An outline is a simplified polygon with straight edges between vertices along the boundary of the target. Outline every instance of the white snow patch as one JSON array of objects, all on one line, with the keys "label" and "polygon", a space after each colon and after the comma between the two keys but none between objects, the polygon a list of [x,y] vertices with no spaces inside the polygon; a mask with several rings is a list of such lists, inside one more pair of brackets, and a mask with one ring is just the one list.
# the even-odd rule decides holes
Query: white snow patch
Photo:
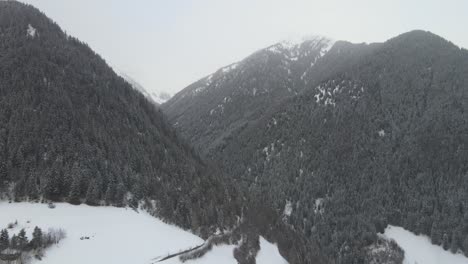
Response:
[{"label": "white snow patch", "polygon": [[238,63],[234,63],[234,64],[229,65],[221,69],[221,70],[223,73],[227,73],[237,68],[238,67]]},{"label": "white snow patch", "polygon": [[37,30],[30,24],[28,24],[27,32],[27,36],[32,37],[30,38],[35,38]]},{"label": "white snow patch", "polygon": [[[18,221],[18,228],[25,228],[29,236],[36,225],[45,230],[52,228],[65,230],[67,237],[58,244],[46,251],[45,258],[41,261],[35,261],[32,263],[62,264],[64,263],[71,264],[96,263],[111,264],[147,263],[153,258],[165,255],[170,252],[176,252],[204,243],[202,239],[177,227],[165,223],[142,211],[138,213],[131,209],[110,207],[93,207],[85,205],[76,206],[62,203],[56,204],[56,209],[49,209],[46,204],[0,202],[0,229],[6,227],[8,223]],[[79,240],[84,236],[89,236],[90,240]]]},{"label": "white snow patch", "polygon": [[[260,250],[257,255],[256,258],[256,263],[259,264],[288,264],[288,263],[279,253],[277,246],[269,242],[262,237],[260,237]],[[218,262],[219,264],[224,263],[222,262]]]},{"label": "white snow patch", "polygon": [[460,254],[454,254],[448,251],[446,251],[440,246],[433,245],[427,236],[416,235],[400,227],[392,226],[388,226],[385,230],[385,232],[382,236],[389,239],[393,239],[405,252],[404,264],[468,264],[468,258]]},{"label": "white snow patch", "polygon": [[328,53],[335,43],[335,41],[334,40],[324,39],[325,43],[325,44],[322,48],[320,52],[320,56],[322,57],[327,53]]},{"label": "white snow patch", "polygon": [[323,198],[319,198],[315,200],[314,212],[315,214],[320,213],[321,215],[324,211],[324,205],[323,207],[324,200]]},{"label": "white snow patch", "polygon": [[[35,225],[44,230],[52,228],[65,230],[67,236],[59,244],[48,249],[42,261],[35,260],[30,264],[61,264],[65,263],[70,264],[96,263],[109,264],[126,264],[130,263],[145,264],[153,263],[171,253],[177,252],[188,249],[203,243],[202,239],[177,227],[165,223],[143,211],[138,212],[127,208],[105,207],[93,207],[85,205],[76,206],[59,202],[54,209],[49,209],[46,204],[28,203],[16,203],[0,202],[0,229],[4,228],[10,223],[17,221],[18,225],[13,229],[9,229],[10,236],[24,227],[30,240]],[[187,261],[191,264],[237,264],[233,256],[234,245],[221,245],[215,247],[204,256],[198,259]],[[260,243],[261,249],[257,256],[257,264],[288,264],[279,253],[277,246],[272,244],[260,236]],[[176,257],[160,262],[164,264],[181,264],[180,258]],[[81,240],[83,236],[89,237],[89,239]]]},{"label": "white snow patch", "polygon": [[286,203],[284,209],[283,214],[287,216],[290,216],[293,210],[292,204],[291,201],[286,201]]},{"label": "white snow patch", "polygon": [[385,135],[385,131],[382,129],[378,131],[378,134],[380,137],[384,137]]},{"label": "white snow patch", "polygon": [[201,92],[205,90],[206,88],[206,86],[203,86],[195,88],[192,92],[192,95],[196,95]]}]

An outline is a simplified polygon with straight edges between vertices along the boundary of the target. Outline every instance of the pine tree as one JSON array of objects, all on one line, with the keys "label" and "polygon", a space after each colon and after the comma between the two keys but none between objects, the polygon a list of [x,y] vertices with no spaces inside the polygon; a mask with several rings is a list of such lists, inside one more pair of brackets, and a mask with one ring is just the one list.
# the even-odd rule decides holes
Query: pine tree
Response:
[{"label": "pine tree", "polygon": [[468,257],[468,235],[467,235],[464,240],[463,243],[463,251],[464,251],[466,256]]},{"label": "pine tree", "polygon": [[36,226],[34,230],[32,235],[32,239],[30,243],[32,248],[35,249],[42,247],[43,243],[43,235],[42,230],[38,227]]},{"label": "pine tree", "polygon": [[71,204],[80,204],[81,188],[81,178],[79,174],[74,174],[73,177],[69,195],[68,199]]},{"label": "pine tree", "polygon": [[91,205],[98,205],[98,204],[100,197],[100,193],[99,186],[96,181],[95,179],[91,180],[89,185],[88,186],[88,187],[85,200],[86,204]]},{"label": "pine tree", "polygon": [[105,195],[105,199],[106,203],[110,205],[114,203],[115,199],[115,183],[112,179],[108,184],[107,189]]},{"label": "pine tree", "polygon": [[431,242],[435,245],[440,245],[441,243],[442,237],[441,232],[436,222],[434,221],[432,225],[431,232]]},{"label": "pine tree", "polygon": [[124,202],[125,190],[126,192],[124,184],[121,181],[117,186],[116,190],[115,199],[115,205],[119,207],[124,205],[123,202]]},{"label": "pine tree", "polygon": [[27,180],[26,185],[26,189],[27,195],[28,195],[30,200],[37,200],[39,197],[39,192],[37,184],[37,180],[36,176],[32,173],[30,173],[30,175]]},{"label": "pine tree", "polygon": [[26,235],[25,229],[21,229],[19,233],[18,232],[17,241],[17,245],[18,249],[23,250],[25,249],[28,243],[28,239]]},{"label": "pine tree", "polygon": [[4,182],[5,181],[6,181],[7,172],[6,165],[6,161],[5,163],[2,157],[0,157],[0,188]]},{"label": "pine tree", "polygon": [[450,251],[455,254],[458,251],[459,247],[459,233],[456,231],[455,230],[452,234],[452,239],[450,245]]},{"label": "pine tree", "polygon": [[449,238],[448,234],[444,233],[442,240],[442,246],[444,250],[448,250],[450,246],[449,239]]},{"label": "pine tree", "polygon": [[60,173],[60,171],[57,167],[53,167],[50,173],[46,176],[47,180],[44,187],[44,191],[45,197],[51,200],[55,201],[59,199],[62,193],[62,181]]},{"label": "pine tree", "polygon": [[1,251],[9,247],[9,235],[7,230],[6,229],[2,229],[0,233],[0,251]]},{"label": "pine tree", "polygon": [[10,244],[11,248],[15,249],[19,249],[19,247],[18,236],[16,234],[13,234],[12,238],[11,236],[11,242]]}]

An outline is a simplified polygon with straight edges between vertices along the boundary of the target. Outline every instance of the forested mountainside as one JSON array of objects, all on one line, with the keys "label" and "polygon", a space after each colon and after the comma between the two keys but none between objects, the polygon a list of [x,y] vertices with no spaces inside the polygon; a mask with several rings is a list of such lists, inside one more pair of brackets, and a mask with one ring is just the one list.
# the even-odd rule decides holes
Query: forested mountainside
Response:
[{"label": "forested mountainside", "polygon": [[196,230],[201,227],[228,226],[233,224],[234,216],[240,213],[235,201],[229,202],[233,194],[221,181],[218,175],[201,161],[189,146],[181,141],[162,113],[150,102],[108,67],[104,60],[85,44],[65,34],[60,28],[37,9],[14,1],[0,1],[0,191],[11,195],[14,200],[34,200],[42,198],[49,200],[96,205],[102,203],[119,206],[129,204],[135,205],[141,200],[153,201],[146,204],[156,209],[158,215],[185,228]]},{"label": "forested mountainside", "polygon": [[290,264],[311,263],[327,263],[316,245],[303,243],[304,237],[281,221],[281,215],[262,204],[249,204],[227,177],[222,177],[216,167],[202,161],[191,147],[180,138],[158,108],[109,67],[103,59],[85,44],[63,32],[56,24],[34,7],[14,1],[0,1],[0,198],[12,201],[62,201],[74,204],[85,203],[90,205],[141,206],[152,214],[164,220],[190,230],[204,238],[221,231],[221,238],[208,239],[206,244],[212,246],[213,241],[237,245],[234,256],[240,263],[254,263],[256,254],[259,250],[259,234],[278,244],[280,251]]},{"label": "forested mountainside", "polygon": [[[285,220],[310,239],[319,243],[325,254],[337,263],[368,263],[368,253],[387,224],[401,226],[413,232],[430,236],[432,242],[454,252],[460,250],[468,254],[468,93],[468,52],[429,32],[415,31],[400,35],[382,44],[362,45],[339,42],[306,74],[315,78],[308,79],[304,91],[295,97],[285,99],[256,122],[252,122],[215,149],[210,156],[220,165],[226,176],[238,183],[254,200],[267,196],[266,203],[274,206],[278,212],[284,212]],[[182,131],[194,133],[187,139],[200,135],[189,126]],[[200,112],[205,118],[209,118],[209,113]],[[236,109],[245,109],[241,104]]]},{"label": "forested mountainside", "polygon": [[335,42],[323,37],[313,37],[300,43],[286,42],[281,42],[253,54],[240,62],[227,66],[189,86],[174,96],[162,106],[168,116],[171,123],[178,128],[181,134],[185,137],[204,155],[208,154],[214,149],[236,134],[250,123],[255,122],[279,102],[285,98],[293,96],[303,90],[308,71],[328,50]]}]

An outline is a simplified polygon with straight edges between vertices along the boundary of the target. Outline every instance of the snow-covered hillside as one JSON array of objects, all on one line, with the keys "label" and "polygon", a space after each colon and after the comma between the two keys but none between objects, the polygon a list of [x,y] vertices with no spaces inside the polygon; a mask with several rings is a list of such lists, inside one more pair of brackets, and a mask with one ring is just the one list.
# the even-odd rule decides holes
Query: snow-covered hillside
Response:
[{"label": "snow-covered hillside", "polygon": [[448,251],[443,250],[440,246],[433,245],[428,237],[416,235],[400,227],[390,226],[385,230],[384,237],[395,240],[395,242],[405,251],[405,257],[404,264],[468,264],[468,258],[461,254],[454,254]]},{"label": "snow-covered hillside", "polygon": [[[67,237],[58,244],[46,251],[45,257],[42,261],[36,260],[32,263],[59,264],[87,264],[126,264],[130,263],[139,264],[153,263],[155,258],[188,249],[203,243],[202,239],[177,227],[165,223],[142,211],[138,212],[127,208],[105,207],[92,207],[85,205],[76,206],[62,203],[56,204],[56,208],[50,210],[46,204],[0,202],[0,229],[6,228],[9,223],[18,221],[18,226],[13,229],[9,229],[10,235],[17,233],[20,229],[25,228],[30,239],[35,225],[45,230],[49,228],[65,229]],[[185,262],[199,264],[237,263],[232,254],[234,246],[230,245],[216,246],[202,258]],[[283,264],[288,263],[279,255],[277,247],[261,238],[261,249],[257,256],[257,264]],[[158,263],[177,264],[181,263],[177,257]],[[83,237],[89,237],[89,239],[79,239]]]}]

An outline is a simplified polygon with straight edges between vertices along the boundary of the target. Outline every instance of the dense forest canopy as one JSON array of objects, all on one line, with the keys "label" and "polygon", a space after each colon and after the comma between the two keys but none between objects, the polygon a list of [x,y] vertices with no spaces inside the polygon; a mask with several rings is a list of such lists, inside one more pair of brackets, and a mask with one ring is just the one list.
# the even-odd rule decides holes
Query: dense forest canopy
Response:
[{"label": "dense forest canopy", "polygon": [[[0,9],[0,188],[5,193],[9,191],[12,199],[67,201],[74,203],[122,205],[135,205],[142,200],[154,201],[153,205],[159,215],[186,228],[192,228],[231,225],[237,209],[226,205],[232,192],[222,184],[217,173],[201,161],[191,148],[181,140],[158,108],[135,90],[109,67],[104,60],[85,44],[66,34],[53,22],[35,8],[13,1],[1,1]],[[227,215],[222,219],[219,214]]]},{"label": "dense forest canopy", "polygon": [[304,79],[310,66],[323,56],[333,43],[331,39],[315,36],[301,43],[280,42],[265,49],[256,52],[241,61],[222,68],[216,72],[190,85],[175,95],[166,103],[162,106],[170,121],[187,140],[205,156],[213,155],[213,150],[224,143],[248,125],[257,121],[284,99],[298,94],[304,87]]},{"label": "dense forest canopy", "polygon": [[[260,120],[249,122],[207,155],[219,164],[226,176],[233,180],[253,199],[263,199],[279,212],[288,212],[284,219],[310,239],[319,243],[326,255],[338,263],[366,263],[368,247],[377,241],[377,233],[382,232],[388,224],[402,226],[413,232],[430,236],[433,243],[453,252],[462,251],[468,254],[468,114],[468,52],[429,32],[413,31],[394,38],[384,43],[367,45],[338,42],[310,68],[304,78],[304,89],[296,96],[286,98],[262,115]],[[194,140],[190,123],[180,129],[189,134],[188,139]],[[162,105],[172,117],[171,106]],[[193,116],[200,115],[209,118],[206,113],[195,112]],[[242,111],[250,108],[236,105]],[[207,100],[194,97],[196,101]],[[209,96],[201,93],[198,97]],[[234,84],[229,89],[237,89]]]},{"label": "dense forest canopy", "polygon": [[225,233],[223,243],[239,244],[235,257],[241,263],[250,263],[258,250],[259,234],[278,244],[280,251],[291,264],[310,263],[327,263],[315,243],[301,243],[306,240],[303,236],[281,221],[281,216],[264,204],[251,202],[239,192],[232,181],[223,176],[214,164],[202,161],[192,148],[181,139],[158,107],[112,70],[101,57],[77,39],[66,34],[52,21],[34,7],[14,1],[0,1],[0,198],[12,201],[68,202],[74,204],[103,205],[139,207],[164,220],[190,230],[204,238],[219,232]]}]

